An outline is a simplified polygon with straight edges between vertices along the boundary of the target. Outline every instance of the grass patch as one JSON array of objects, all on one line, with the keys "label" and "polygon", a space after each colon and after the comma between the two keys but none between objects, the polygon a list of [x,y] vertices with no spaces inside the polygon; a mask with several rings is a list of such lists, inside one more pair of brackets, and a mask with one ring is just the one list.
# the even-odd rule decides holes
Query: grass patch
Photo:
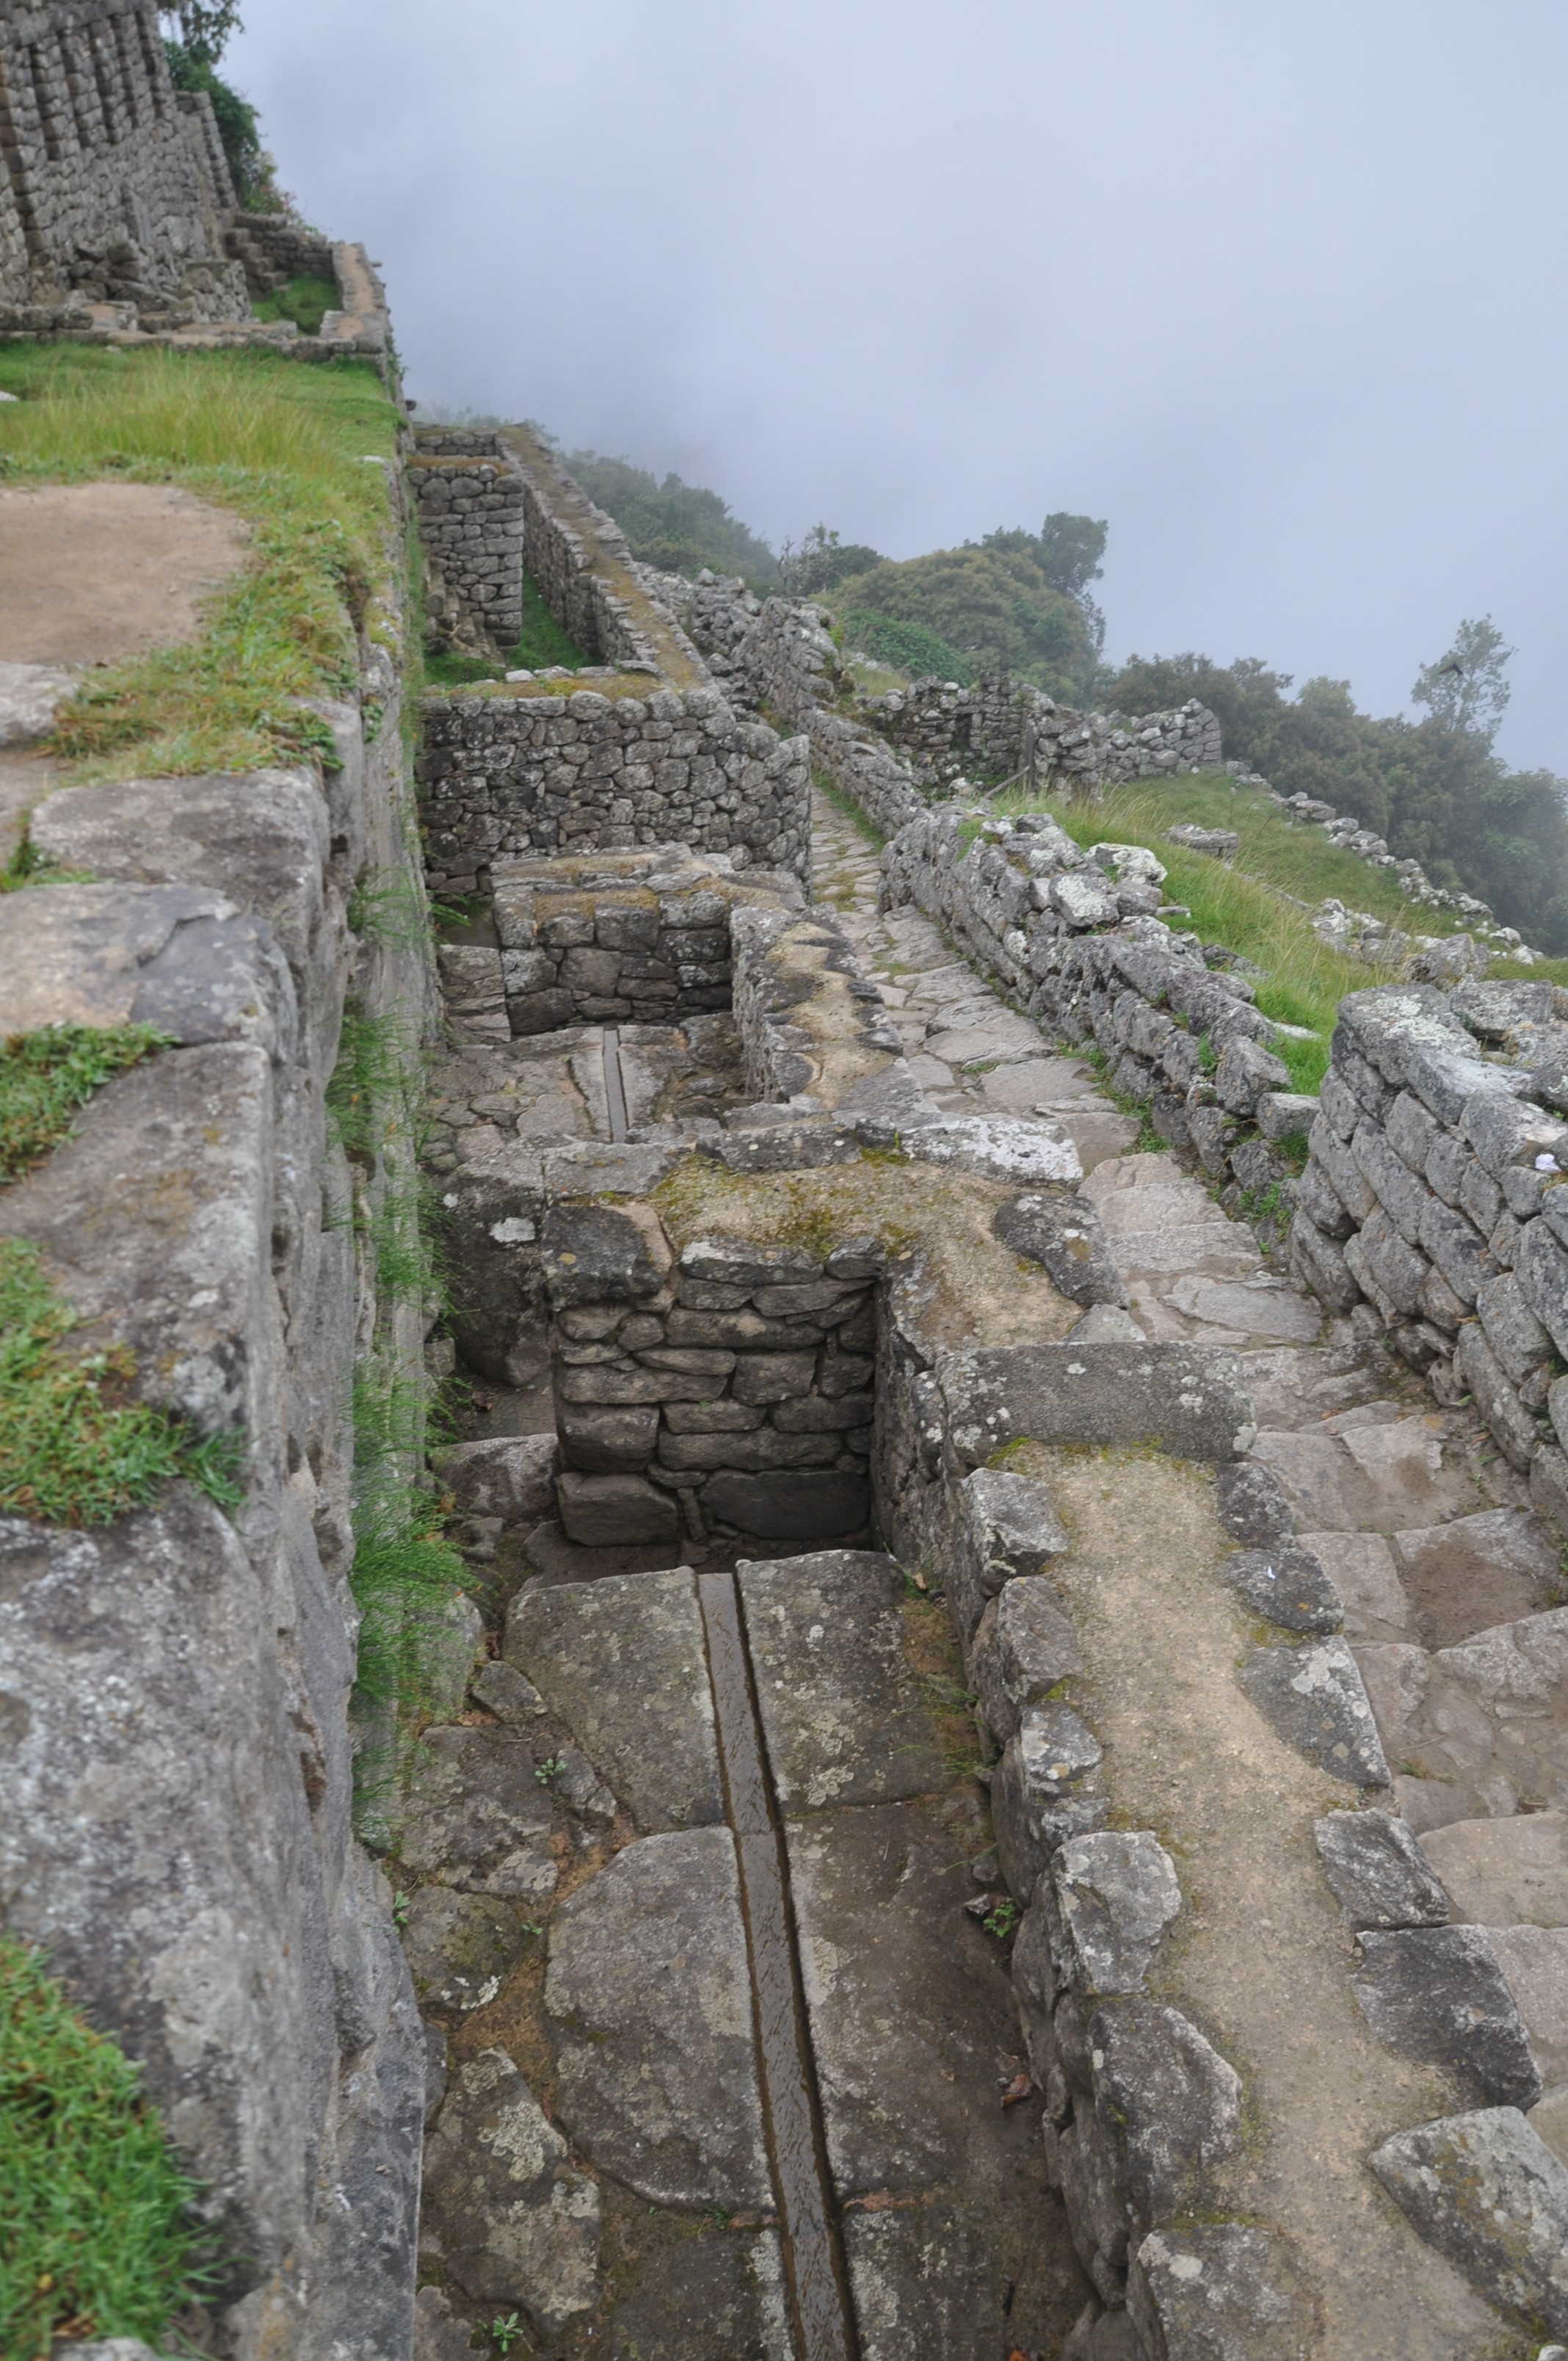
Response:
[{"label": "grass patch", "polygon": [[73,1115],[113,1073],[128,1069],[163,1045],[166,1038],[148,1026],[137,1025],[104,1030],[59,1025],[0,1041],[0,1186],[16,1180],[51,1150],[70,1132]]},{"label": "grass patch", "polygon": [[127,1346],[74,1355],[63,1347],[77,1317],[48,1283],[38,1248],[28,1241],[0,1238],[0,1511],[67,1526],[100,1526],[151,1500],[169,1479],[183,1476],[228,1510],[237,1507],[244,1495],[239,1477],[243,1445],[233,1433],[204,1436],[163,1410],[129,1399],[137,1366]]},{"label": "grass patch", "polygon": [[325,1093],[328,1114],[345,1154],[367,1185],[356,1189],[353,1221],[372,1261],[382,1295],[423,1298],[439,1283],[438,1257],[432,1217],[431,1187],[417,1164],[425,1138],[422,1062],[417,1041],[401,1014],[394,1010],[371,1018],[351,1005],[345,1014],[337,1059]]},{"label": "grass patch", "polygon": [[355,1380],[354,1416],[356,1452],[353,1513],[356,1548],[350,1585],[362,1619],[358,1636],[356,1694],[359,1708],[393,1706],[416,1717],[429,1697],[429,1664],[450,1603],[470,1583],[467,1564],[443,1534],[444,1513],[439,1495],[411,1472],[422,1465],[429,1398],[422,1384],[399,1379],[389,1368],[374,1361],[362,1367]]},{"label": "grass patch", "polygon": [[815,786],[824,798],[879,853],[888,840],[860,803],[851,796],[838,786],[828,774],[815,769],[812,774]]},{"label": "grass patch", "polygon": [[140,2070],[112,2040],[90,2028],[46,1971],[41,1953],[0,1936],[0,2187],[5,2197],[5,2223],[0,2240],[0,2361],[33,2361],[49,2354],[52,2336],[139,2338],[155,2346],[171,2314],[202,2290],[198,2230],[188,2209],[198,2190],[176,2167],[159,2118],[140,2092]]},{"label": "grass patch", "polygon": [[312,274],[296,275],[285,286],[252,302],[254,315],[264,321],[292,321],[303,335],[319,336],[325,313],[339,309],[340,296],[334,281]]},{"label": "grass patch", "polygon": [[394,457],[397,413],[369,363],[308,368],[265,351],[133,353],[66,345],[0,349],[0,388],[22,398],[0,407],[0,473],[12,482],[105,478],[174,485],[237,512],[252,526],[252,550],[233,582],[216,593],[199,637],[96,672],[60,713],[54,741],[79,780],[247,770],[315,755],[330,764],[334,753],[327,726],[297,700],[353,694],[357,679],[356,632],[400,556],[391,545],[386,474],[367,456]]},{"label": "grass patch", "polygon": [[438,686],[462,686],[502,679],[510,670],[541,671],[556,666],[576,671],[595,661],[583,653],[556,620],[532,579],[525,573],[522,577],[523,624],[520,636],[512,650],[500,659],[455,653],[425,653],[424,669],[428,682]]}]

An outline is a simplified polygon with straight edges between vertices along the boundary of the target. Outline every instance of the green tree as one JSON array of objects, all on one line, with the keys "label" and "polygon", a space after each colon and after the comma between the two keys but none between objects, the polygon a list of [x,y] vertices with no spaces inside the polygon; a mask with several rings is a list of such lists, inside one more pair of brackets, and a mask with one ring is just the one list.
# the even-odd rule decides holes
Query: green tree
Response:
[{"label": "green tree", "polygon": [[1451,647],[1441,658],[1420,669],[1411,693],[1413,703],[1426,707],[1437,722],[1475,738],[1490,749],[1512,693],[1504,671],[1514,651],[1504,644],[1503,635],[1489,617],[1462,620]]},{"label": "green tree", "polygon": [[160,7],[159,14],[165,20],[179,27],[178,43],[190,58],[211,66],[216,63],[233,33],[243,30],[237,0],[177,0],[177,5]]},{"label": "green tree", "polygon": [[663,478],[623,459],[608,457],[591,451],[577,451],[565,458],[569,470],[587,494],[615,519],[636,558],[667,572],[694,576],[706,567],[724,576],[741,576],[758,588],[779,588],[778,560],[769,544],[737,518],[718,493],[686,483],[673,472]]},{"label": "green tree", "polygon": [[1036,537],[1020,532],[905,561],[885,560],[839,585],[834,602],[843,609],[879,614],[935,634],[977,669],[1013,672],[1069,702],[1081,697],[1094,675],[1096,654],[1091,625],[1080,603],[1046,578]]},{"label": "green tree", "polygon": [[790,596],[806,598],[832,589],[841,582],[883,562],[879,552],[865,544],[843,544],[838,532],[818,522],[805,534],[798,548],[786,541],[778,566],[784,586]]}]

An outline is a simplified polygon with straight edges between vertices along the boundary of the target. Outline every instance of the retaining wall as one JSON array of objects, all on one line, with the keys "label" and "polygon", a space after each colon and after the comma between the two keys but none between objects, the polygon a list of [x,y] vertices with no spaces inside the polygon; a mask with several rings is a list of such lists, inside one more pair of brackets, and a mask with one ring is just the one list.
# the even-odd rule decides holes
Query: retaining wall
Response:
[{"label": "retaining wall", "polygon": [[181,102],[170,82],[156,8],[135,0],[35,0],[5,10],[0,30],[0,328],[50,327],[53,302],[67,289],[99,301],[137,301],[152,314],[207,322],[241,319],[249,309],[243,274],[223,253],[222,221],[234,198],[225,173],[216,170],[210,108]]},{"label": "retaining wall", "polygon": [[1528,1475],[1537,1504],[1568,1532],[1568,1384],[1561,1375],[1568,1352],[1568,995],[1549,983],[1469,981],[1449,994],[1420,984],[1373,988],[1343,1000],[1289,1239],[1297,1274],[1337,1312],[1371,1304],[1396,1350],[1428,1378],[1441,1402],[1471,1395],[1510,1464]]},{"label": "retaining wall", "polygon": [[352,1389],[356,1354],[374,1345],[387,1384],[418,1382],[423,1308],[382,1299],[370,1250],[356,1246],[354,1208],[413,1183],[402,1143],[351,1169],[328,1126],[324,1103],[346,996],[415,1037],[434,1014],[428,951],[354,940],[347,895],[367,877],[416,909],[395,665],[367,645],[355,702],[320,708],[335,739],[336,767],[62,789],[34,811],[31,840],[45,855],[98,880],[0,897],[0,1022],[8,1033],[54,1022],[155,1022],[175,1043],[96,1093],[66,1144],[0,1198],[0,1233],[35,1243],[93,1340],[134,1352],[141,1397],[243,1441],[244,1502],[231,1517],[192,1485],[170,1486],[156,1506],[85,1532],[0,1519],[8,1787],[0,1839],[0,1900],[9,1931],[42,1944],[73,1998],[136,2059],[222,2245],[211,2332],[236,2360],[388,2361],[411,2352],[425,2048],[386,1882],[353,1838]]}]

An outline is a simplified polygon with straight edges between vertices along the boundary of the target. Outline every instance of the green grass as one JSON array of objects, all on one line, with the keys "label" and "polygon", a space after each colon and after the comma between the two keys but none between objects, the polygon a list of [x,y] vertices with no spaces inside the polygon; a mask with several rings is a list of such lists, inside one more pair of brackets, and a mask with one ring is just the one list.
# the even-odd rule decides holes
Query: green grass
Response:
[{"label": "green grass", "polygon": [[232,582],[216,592],[196,639],[98,670],[60,715],[54,741],[80,780],[242,770],[334,754],[326,726],[296,700],[352,694],[357,680],[356,631],[387,631],[378,601],[402,559],[394,545],[385,470],[366,458],[394,456],[397,413],[369,363],[308,368],[265,351],[125,353],[80,346],[19,346],[0,348],[0,388],[23,398],[0,407],[0,475],[12,483],[102,478],[172,484],[238,513],[252,527],[250,552]]},{"label": "green grass", "polygon": [[523,623],[517,643],[502,660],[453,653],[426,653],[423,664],[427,679],[437,686],[463,686],[504,678],[507,670],[538,671],[558,666],[575,671],[592,663],[559,624],[531,577],[522,575]]},{"label": "green grass", "polygon": [[200,2291],[199,2234],[188,2208],[198,2192],[171,2158],[161,2124],[139,2092],[140,2070],[109,2038],[91,2029],[46,1971],[41,1953],[0,1936],[0,2188],[5,2199],[0,2230],[0,2361],[38,2361],[50,2351],[51,2335],[139,2338],[155,2346],[173,2312]]},{"label": "green grass", "polygon": [[813,770],[813,782],[817,789],[839,815],[848,821],[873,849],[880,851],[888,840],[855,797],[841,788],[824,772]]},{"label": "green grass", "polygon": [[356,1549],[350,1581],[362,1618],[357,1643],[356,1701],[361,1708],[392,1705],[416,1717],[427,1700],[429,1645],[452,1598],[469,1583],[466,1563],[443,1535],[444,1510],[438,1494],[411,1472],[422,1465],[430,1406],[423,1385],[400,1378],[389,1364],[369,1361],[356,1375],[354,1392],[355,1462],[353,1512]]},{"label": "green grass", "polygon": [[137,1370],[134,1356],[123,1345],[82,1355],[66,1348],[76,1317],[46,1279],[38,1248],[27,1241],[0,1238],[0,1511],[67,1526],[98,1526],[151,1500],[170,1477],[189,1477],[225,1510],[237,1507],[244,1494],[238,1475],[243,1445],[233,1433],[203,1436],[166,1411],[129,1398]]},{"label": "green grass", "polygon": [[165,1043],[166,1038],[146,1025],[101,1030],[60,1025],[0,1041],[0,1187],[20,1176],[68,1135],[74,1114],[112,1074],[135,1065]]},{"label": "green grass", "polygon": [[325,313],[340,308],[340,293],[334,281],[309,273],[293,278],[283,287],[253,302],[252,308],[257,318],[266,321],[292,320],[302,335],[313,337],[319,335]]},{"label": "green grass", "polygon": [[[1409,903],[1387,875],[1330,844],[1316,829],[1288,826],[1277,807],[1245,789],[1233,798],[1228,780],[1197,774],[1165,783],[1136,783],[1088,804],[1015,794],[996,798],[1002,813],[1047,809],[1079,845],[1113,841],[1146,845],[1168,869],[1167,896],[1192,912],[1189,925],[1202,939],[1238,952],[1266,971],[1255,984],[1257,1007],[1271,1019],[1310,1028],[1315,1038],[1306,1041],[1283,1037],[1274,1045],[1299,1091],[1315,1093],[1326,1071],[1339,1000],[1348,994],[1393,978],[1397,971],[1346,959],[1312,931],[1311,910],[1295,906],[1330,897],[1422,932],[1446,931],[1444,924]],[[1168,828],[1190,820],[1202,826],[1232,828],[1243,840],[1234,864],[1218,862],[1168,842]]]},{"label": "green grass", "polygon": [[423,1070],[419,1045],[406,1019],[396,1010],[371,1018],[352,1004],[345,1014],[337,1060],[326,1090],[326,1107],[345,1152],[373,1184],[356,1191],[355,1222],[368,1251],[382,1295],[425,1297],[439,1281],[438,1255],[431,1211],[431,1187],[419,1170],[418,1158],[424,1140]]}]

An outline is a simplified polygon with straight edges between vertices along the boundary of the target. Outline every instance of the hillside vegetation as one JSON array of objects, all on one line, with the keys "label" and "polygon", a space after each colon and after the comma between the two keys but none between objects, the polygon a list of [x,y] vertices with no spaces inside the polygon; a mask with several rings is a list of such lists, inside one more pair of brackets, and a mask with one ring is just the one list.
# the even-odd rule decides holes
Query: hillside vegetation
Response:
[{"label": "hillside vegetation", "polygon": [[1311,679],[1291,698],[1291,677],[1251,658],[1223,666],[1200,654],[1134,659],[1103,678],[1100,702],[1128,714],[1168,708],[1194,695],[1221,720],[1224,755],[1248,763],[1283,795],[1303,792],[1321,799],[1386,839],[1396,856],[1417,859],[1437,884],[1478,895],[1534,947],[1557,956],[1568,951],[1568,783],[1548,772],[1513,773],[1491,752],[1488,732],[1435,711],[1420,721],[1368,716],[1355,707],[1348,682]]},{"label": "hillside vegetation", "polygon": [[759,590],[781,588],[778,559],[770,545],[737,518],[718,493],[688,484],[673,472],[663,478],[621,458],[612,458],[587,450],[568,454],[565,463],[588,497],[615,518],[635,558],[664,571],[694,577],[706,566],[724,577],[740,576]]}]

